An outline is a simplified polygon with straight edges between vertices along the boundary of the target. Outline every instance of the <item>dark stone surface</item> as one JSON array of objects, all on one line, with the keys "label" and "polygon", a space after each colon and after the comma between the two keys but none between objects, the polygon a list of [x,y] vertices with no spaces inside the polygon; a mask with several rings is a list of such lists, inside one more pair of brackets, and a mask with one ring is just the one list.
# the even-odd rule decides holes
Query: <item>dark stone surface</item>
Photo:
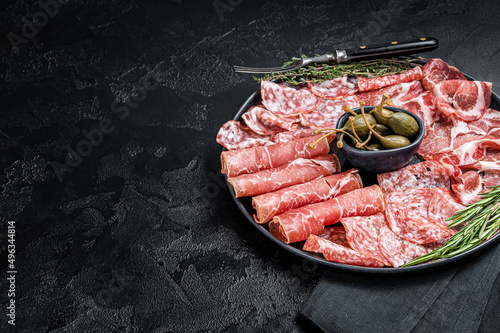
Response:
[{"label": "dark stone surface", "polygon": [[[500,84],[499,2],[478,1],[408,1],[403,4],[378,1],[197,1],[97,1],[75,0],[50,8],[52,16],[38,14],[43,8],[35,1],[5,1],[1,3],[0,30],[1,39],[0,88],[2,107],[0,114],[0,166],[1,276],[2,332],[13,328],[7,324],[7,220],[15,221],[16,271],[16,327],[19,332],[301,332],[316,331],[296,315],[323,272],[318,268],[308,272],[301,262],[276,249],[242,217],[221,180],[219,156],[221,148],[214,140],[220,125],[232,118],[242,103],[258,86],[251,76],[232,73],[231,64],[262,66],[279,64],[293,56],[329,52],[336,48],[426,36],[437,37],[441,46],[424,57],[440,57],[478,79]],[[40,20],[38,31],[28,29],[33,15]],[[9,38],[21,44],[14,48]]]}]

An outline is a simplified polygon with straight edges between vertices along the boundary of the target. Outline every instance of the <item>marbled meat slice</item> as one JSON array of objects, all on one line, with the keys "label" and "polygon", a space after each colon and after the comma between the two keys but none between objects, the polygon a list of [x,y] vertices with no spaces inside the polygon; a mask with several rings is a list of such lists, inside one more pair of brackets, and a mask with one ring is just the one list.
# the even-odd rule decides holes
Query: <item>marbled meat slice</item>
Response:
[{"label": "marbled meat slice", "polygon": [[[428,214],[428,218],[434,222],[441,225],[441,226],[446,227],[452,222],[446,220],[453,216],[457,212],[466,207],[459,202],[453,192],[449,189],[442,188],[438,188],[435,192],[431,199],[429,203]],[[454,233],[458,229],[450,229]]]},{"label": "marbled meat slice", "polygon": [[298,208],[308,204],[324,201],[362,187],[362,182],[360,177],[354,168],[345,172],[312,180],[308,182],[291,186],[272,192],[263,194],[252,198],[252,205],[256,212],[253,217],[257,223],[265,223],[271,220],[275,216],[292,209]]},{"label": "marbled meat slice", "polygon": [[443,227],[428,218],[429,204],[430,200],[437,190],[436,188],[412,188],[385,194],[385,213],[388,225],[391,230],[400,237],[417,244],[423,244],[432,243],[449,237],[452,233],[449,229]]},{"label": "marbled meat slice", "polygon": [[363,92],[359,92],[355,95],[359,100],[363,100],[367,106],[379,104],[383,95],[387,95],[389,99],[391,99],[393,103],[392,106],[398,107],[402,104],[418,96],[424,92],[423,86],[420,81],[414,81],[410,82],[405,82],[373,90]]},{"label": "marbled meat slice", "polygon": [[260,106],[254,106],[251,108],[240,117],[245,121],[246,125],[256,133],[264,136],[268,135],[272,135],[286,130],[275,124],[268,121],[261,116],[266,113],[270,113],[268,110]]},{"label": "marbled meat slice", "polygon": [[322,100],[312,93],[306,85],[294,86],[296,85],[289,85],[284,83],[280,84],[265,80],[261,81],[261,92],[262,102],[268,110],[278,115],[286,117],[296,116],[300,114],[309,112],[316,108]]},{"label": "marbled meat slice", "polygon": [[296,209],[291,210],[276,216],[269,223],[269,232],[287,244],[304,240],[311,234],[316,235],[320,234],[326,226],[339,222],[342,217],[371,215],[384,211],[384,205],[383,195],[378,185],[376,185],[355,190],[326,201],[307,205]]},{"label": "marbled meat slice", "polygon": [[478,194],[482,192],[485,187],[483,182],[478,172],[471,170],[453,178],[452,189],[461,203],[465,205],[473,203],[481,199],[481,198]]},{"label": "marbled meat slice", "polygon": [[419,163],[413,164],[391,172],[383,173],[377,175],[378,183],[383,193],[385,194],[396,191],[401,191],[408,188],[414,188],[418,187],[427,188],[443,187],[448,188],[450,187],[450,178],[448,174],[448,170],[442,165],[435,161],[424,161]]},{"label": "marbled meat slice", "polygon": [[425,89],[431,91],[433,90],[435,85],[442,81],[447,80],[459,79],[462,80],[467,80],[467,78],[456,68],[448,64],[442,60],[438,58],[433,58],[428,61],[422,68],[422,72],[423,76],[421,81]]},{"label": "marbled meat slice", "polygon": [[340,172],[340,163],[336,155],[327,155],[325,156],[319,156],[311,159],[299,158],[291,162],[276,168],[268,169],[249,174],[244,174],[237,176],[226,179],[232,186],[236,197],[253,196],[274,191],[289,186],[303,183],[319,177],[326,176]]},{"label": "marbled meat slice", "polygon": [[221,172],[229,177],[234,177],[242,174],[251,173],[259,171],[278,167],[299,158],[311,158],[328,154],[330,148],[328,139],[324,138],[318,143],[314,149],[309,148],[308,144],[316,141],[322,137],[322,134],[316,136],[300,138],[290,141],[282,143],[276,143],[270,146],[261,146],[243,149],[224,151],[221,154],[221,163],[222,167]]},{"label": "marbled meat slice", "polygon": [[433,155],[447,153],[452,151],[452,131],[454,128],[454,124],[451,120],[447,122],[435,122],[430,126],[426,130],[426,134],[418,150],[418,153],[424,156],[429,155]]},{"label": "marbled meat slice", "polygon": [[378,77],[364,77],[362,76],[358,78],[358,88],[360,92],[368,91],[377,89],[405,82],[410,82],[422,79],[422,70],[419,66],[411,69],[403,73],[399,74],[382,76]]},{"label": "marbled meat slice", "polygon": [[335,127],[339,118],[345,113],[344,106],[347,105],[352,108],[359,107],[359,99],[355,96],[350,96],[343,99],[335,100],[323,100],[321,104],[314,110],[312,112],[300,115],[302,125],[305,126],[317,129]]},{"label": "marbled meat slice", "polygon": [[341,219],[341,222],[345,229],[349,246],[356,251],[368,257],[376,259],[382,262],[389,267],[390,264],[381,253],[378,247],[378,243],[379,231],[381,227],[386,225],[385,216],[383,213],[379,213],[368,216],[362,216],[346,217]]},{"label": "marbled meat slice", "polygon": [[318,236],[322,238],[335,243],[346,247],[350,247],[348,242],[345,228],[342,226],[334,226],[336,225],[325,228],[323,232],[319,235]]},{"label": "marbled meat slice", "polygon": [[391,230],[386,224],[380,228],[379,233],[378,248],[379,246],[380,251],[391,265],[395,267],[399,267],[407,263],[416,258],[426,254],[439,247],[440,246],[431,246],[434,244],[421,245],[408,241],[400,237],[393,232]]},{"label": "marbled meat slice", "polygon": [[489,82],[460,80],[448,80],[442,81],[435,85],[433,90],[434,102],[438,111],[449,117],[454,116],[465,121],[472,121],[482,118],[490,104],[492,92],[491,88],[492,84]]},{"label": "marbled meat slice", "polygon": [[355,78],[349,78],[346,76],[342,77],[324,81],[319,84],[310,82],[307,83],[308,86],[313,93],[320,98],[325,99],[331,100],[342,99],[348,96],[355,94],[358,90],[356,81],[358,80]]},{"label": "marbled meat slice", "polygon": [[270,136],[266,136],[258,135],[248,127],[241,124],[239,121],[231,120],[222,125],[218,132],[216,139],[217,142],[222,145],[229,150],[235,150],[249,148],[257,146],[266,146],[276,144],[271,140]]},{"label": "marbled meat slice", "polygon": [[291,141],[295,139],[306,137],[314,136],[314,129],[308,128],[297,128],[296,130],[292,131],[288,131],[277,133],[271,136],[271,139],[273,142],[280,143]]},{"label": "marbled meat slice", "polygon": [[[331,238],[331,240],[315,235],[310,235],[304,244],[303,250],[323,254],[326,260],[333,262],[358,266],[371,267],[382,267],[385,265],[381,261],[368,257],[367,257],[345,245],[345,243],[341,241],[340,243],[335,242],[335,238]],[[339,230],[344,228],[338,228],[339,232],[343,232]]]},{"label": "marbled meat slice", "polygon": [[426,90],[417,96],[410,99],[404,102],[397,101],[395,106],[396,106],[409,111],[415,114],[420,117],[423,122],[425,127],[427,128],[435,122],[440,120],[439,114],[437,113],[434,105],[432,93]]}]

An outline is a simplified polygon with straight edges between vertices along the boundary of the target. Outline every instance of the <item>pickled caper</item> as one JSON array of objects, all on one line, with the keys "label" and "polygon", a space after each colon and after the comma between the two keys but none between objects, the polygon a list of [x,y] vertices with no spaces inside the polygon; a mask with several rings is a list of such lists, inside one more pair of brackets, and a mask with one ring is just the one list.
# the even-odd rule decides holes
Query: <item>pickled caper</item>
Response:
[{"label": "pickled caper", "polygon": [[384,148],[381,144],[377,143],[374,143],[366,147],[370,148],[368,149],[374,151],[379,151],[384,149]]},{"label": "pickled caper", "polygon": [[[366,138],[370,132],[362,115],[360,114],[355,116],[351,127],[351,122],[349,119],[346,123],[343,128],[345,130],[352,134],[354,134],[352,128],[353,127],[356,134],[361,138]],[[376,118],[371,115],[367,115],[367,120],[369,124],[373,126],[377,123]]]},{"label": "pickled caper", "polygon": [[409,138],[413,136],[418,132],[419,128],[417,121],[410,115],[403,112],[394,112],[387,120],[387,125],[397,134]]},{"label": "pickled caper", "polygon": [[383,137],[379,138],[380,142],[384,148],[388,149],[392,149],[399,148],[407,146],[411,143],[409,139],[403,136],[393,134],[395,135],[390,135]]},{"label": "pickled caper", "polygon": [[383,136],[388,136],[386,135],[394,134],[392,130],[388,127],[382,124],[378,123],[372,125],[373,129],[378,133]]}]

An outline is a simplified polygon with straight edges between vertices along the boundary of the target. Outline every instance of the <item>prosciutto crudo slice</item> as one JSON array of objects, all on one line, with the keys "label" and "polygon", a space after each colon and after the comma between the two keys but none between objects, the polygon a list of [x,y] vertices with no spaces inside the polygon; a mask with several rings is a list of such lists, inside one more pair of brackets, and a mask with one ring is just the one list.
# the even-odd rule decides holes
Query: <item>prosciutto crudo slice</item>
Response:
[{"label": "prosciutto crudo slice", "polygon": [[314,95],[309,88],[305,85],[300,86],[284,84],[280,84],[264,80],[261,83],[261,92],[262,102],[268,110],[278,115],[286,117],[290,117],[309,112],[315,109],[322,100],[315,95]]},{"label": "prosciutto crudo slice", "polygon": [[362,76],[358,78],[358,88],[360,92],[368,91],[377,89],[405,82],[411,82],[422,79],[422,71],[421,67],[415,67],[410,70],[401,74],[391,75],[376,77],[362,77]]},{"label": "prosciutto crudo slice", "polygon": [[357,216],[365,216],[378,213],[384,211],[384,204],[383,195],[378,185],[373,185],[368,187],[355,190],[326,201],[307,205],[299,208],[290,210],[274,217],[269,224],[269,230],[274,236],[288,244],[304,240],[310,235],[318,235],[323,231],[324,227],[339,222],[342,217]]},{"label": "prosciutto crudo slice", "polygon": [[382,225],[379,231],[378,247],[380,251],[389,263],[394,267],[398,267],[409,262],[414,259],[428,253],[442,245],[441,243],[436,243],[421,245],[408,241],[400,237],[393,232],[391,230],[387,225]]},{"label": "prosciutto crudo slice", "polygon": [[232,150],[249,148],[257,146],[266,146],[276,144],[271,140],[270,136],[266,136],[258,135],[248,127],[243,125],[239,121],[231,120],[222,125],[217,134],[216,141],[227,149]]},{"label": "prosciutto crudo slice", "polygon": [[441,187],[450,188],[450,178],[448,172],[449,172],[441,163],[434,161],[424,161],[419,163],[413,164],[391,172],[379,174],[377,176],[378,183],[383,193],[386,194],[397,190],[401,191],[410,188],[420,187],[425,188],[432,188]]},{"label": "prosciutto crudo slice", "polygon": [[342,99],[351,95],[355,94],[358,90],[356,80],[350,79],[346,76],[343,77],[330,80],[326,80],[320,83],[320,84],[309,82],[307,84],[311,91],[317,96],[323,99],[331,100]]},{"label": "prosciutto crudo slice", "polygon": [[256,212],[253,217],[257,223],[265,223],[270,221],[273,217],[289,210],[301,207],[308,204],[324,201],[362,187],[362,181],[356,169],[351,169],[345,172],[313,180],[300,184],[284,188],[280,190],[260,195],[252,198],[252,205]]},{"label": "prosciutto crudo slice", "polygon": [[454,116],[465,121],[471,121],[481,119],[488,108],[490,104],[492,92],[491,90],[492,84],[489,82],[458,80],[447,80],[442,81],[435,85],[433,90],[434,102],[438,111],[449,117]]},{"label": "prosciutto crudo slice", "polygon": [[[367,267],[383,267],[385,263],[370,257],[368,257],[350,248],[342,239],[339,233],[345,233],[342,227],[335,229],[335,233],[328,233],[334,236],[327,240],[328,234],[318,236],[314,235],[310,235],[304,244],[303,249],[305,251],[320,253],[324,256],[326,260],[339,263]],[[327,229],[333,229],[332,227]]]},{"label": "prosciutto crudo slice", "polygon": [[428,215],[430,201],[436,192],[440,190],[436,188],[413,188],[400,191],[396,191],[385,195],[385,214],[389,228],[396,234],[402,238],[417,244],[423,244],[432,243],[447,238],[454,233],[439,223],[431,220]]},{"label": "prosciutto crudo slice", "polygon": [[320,140],[314,149],[309,148],[308,144],[316,141],[321,138],[321,134],[316,136],[301,138],[286,142],[274,144],[270,146],[260,146],[244,149],[224,151],[221,154],[221,162],[222,168],[221,172],[229,177],[234,177],[240,175],[278,167],[290,162],[298,158],[311,158],[328,154],[329,150],[329,143],[327,138]]},{"label": "prosciutto crudo slice", "polygon": [[422,68],[422,72],[423,76],[421,81],[425,89],[431,91],[433,90],[435,85],[442,81],[447,80],[452,80],[456,79],[463,80],[468,80],[457,68],[450,65],[438,58],[434,58],[429,60]]},{"label": "prosciutto crudo slice", "polygon": [[276,168],[269,169],[249,174],[244,174],[226,179],[232,186],[236,197],[253,196],[278,190],[285,187],[310,181],[319,177],[331,175],[340,172],[340,163],[337,156],[333,154],[332,155],[320,156],[310,159],[299,158],[289,163]]},{"label": "prosciutto crudo slice", "polygon": [[351,248],[360,253],[368,257],[373,258],[382,262],[389,267],[390,263],[385,258],[378,248],[378,243],[379,231],[381,227],[386,225],[385,216],[383,213],[379,213],[368,216],[358,216],[342,218],[341,222],[345,229],[347,240]]},{"label": "prosciutto crudo slice", "polygon": [[359,107],[359,99],[355,96],[349,96],[342,99],[334,100],[323,100],[321,104],[312,112],[300,115],[302,125],[308,127],[319,129],[324,128],[330,128],[335,127],[339,118],[345,113],[344,106],[347,105],[352,108]]}]

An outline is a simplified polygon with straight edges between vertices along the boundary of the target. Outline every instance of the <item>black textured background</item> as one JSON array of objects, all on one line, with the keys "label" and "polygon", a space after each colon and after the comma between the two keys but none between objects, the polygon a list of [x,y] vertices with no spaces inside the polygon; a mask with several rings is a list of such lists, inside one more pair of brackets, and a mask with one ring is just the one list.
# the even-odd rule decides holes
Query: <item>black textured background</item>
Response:
[{"label": "black textured background", "polygon": [[[311,332],[313,327],[296,316],[323,272],[283,253],[254,230],[235,206],[220,175],[220,146],[214,141],[218,129],[259,86],[250,75],[232,73],[231,65],[275,66],[296,55],[331,52],[335,48],[429,36],[437,37],[441,47],[423,56],[441,58],[478,79],[492,82],[495,92],[500,84],[500,3],[495,1],[279,1],[222,0],[218,1],[148,0],[102,1],[68,0],[34,33],[14,48],[8,36],[23,36],[23,27],[42,9],[37,1],[3,1],[0,5],[0,97],[0,151],[1,291],[0,332],[11,330],[6,317],[7,221],[16,221],[16,327],[19,332]],[[60,170],[57,178],[53,162],[74,167]],[[71,159],[70,150],[79,151],[86,156]],[[108,133],[95,134],[103,123]],[[93,136],[95,145],[89,145],[86,133]]]}]

